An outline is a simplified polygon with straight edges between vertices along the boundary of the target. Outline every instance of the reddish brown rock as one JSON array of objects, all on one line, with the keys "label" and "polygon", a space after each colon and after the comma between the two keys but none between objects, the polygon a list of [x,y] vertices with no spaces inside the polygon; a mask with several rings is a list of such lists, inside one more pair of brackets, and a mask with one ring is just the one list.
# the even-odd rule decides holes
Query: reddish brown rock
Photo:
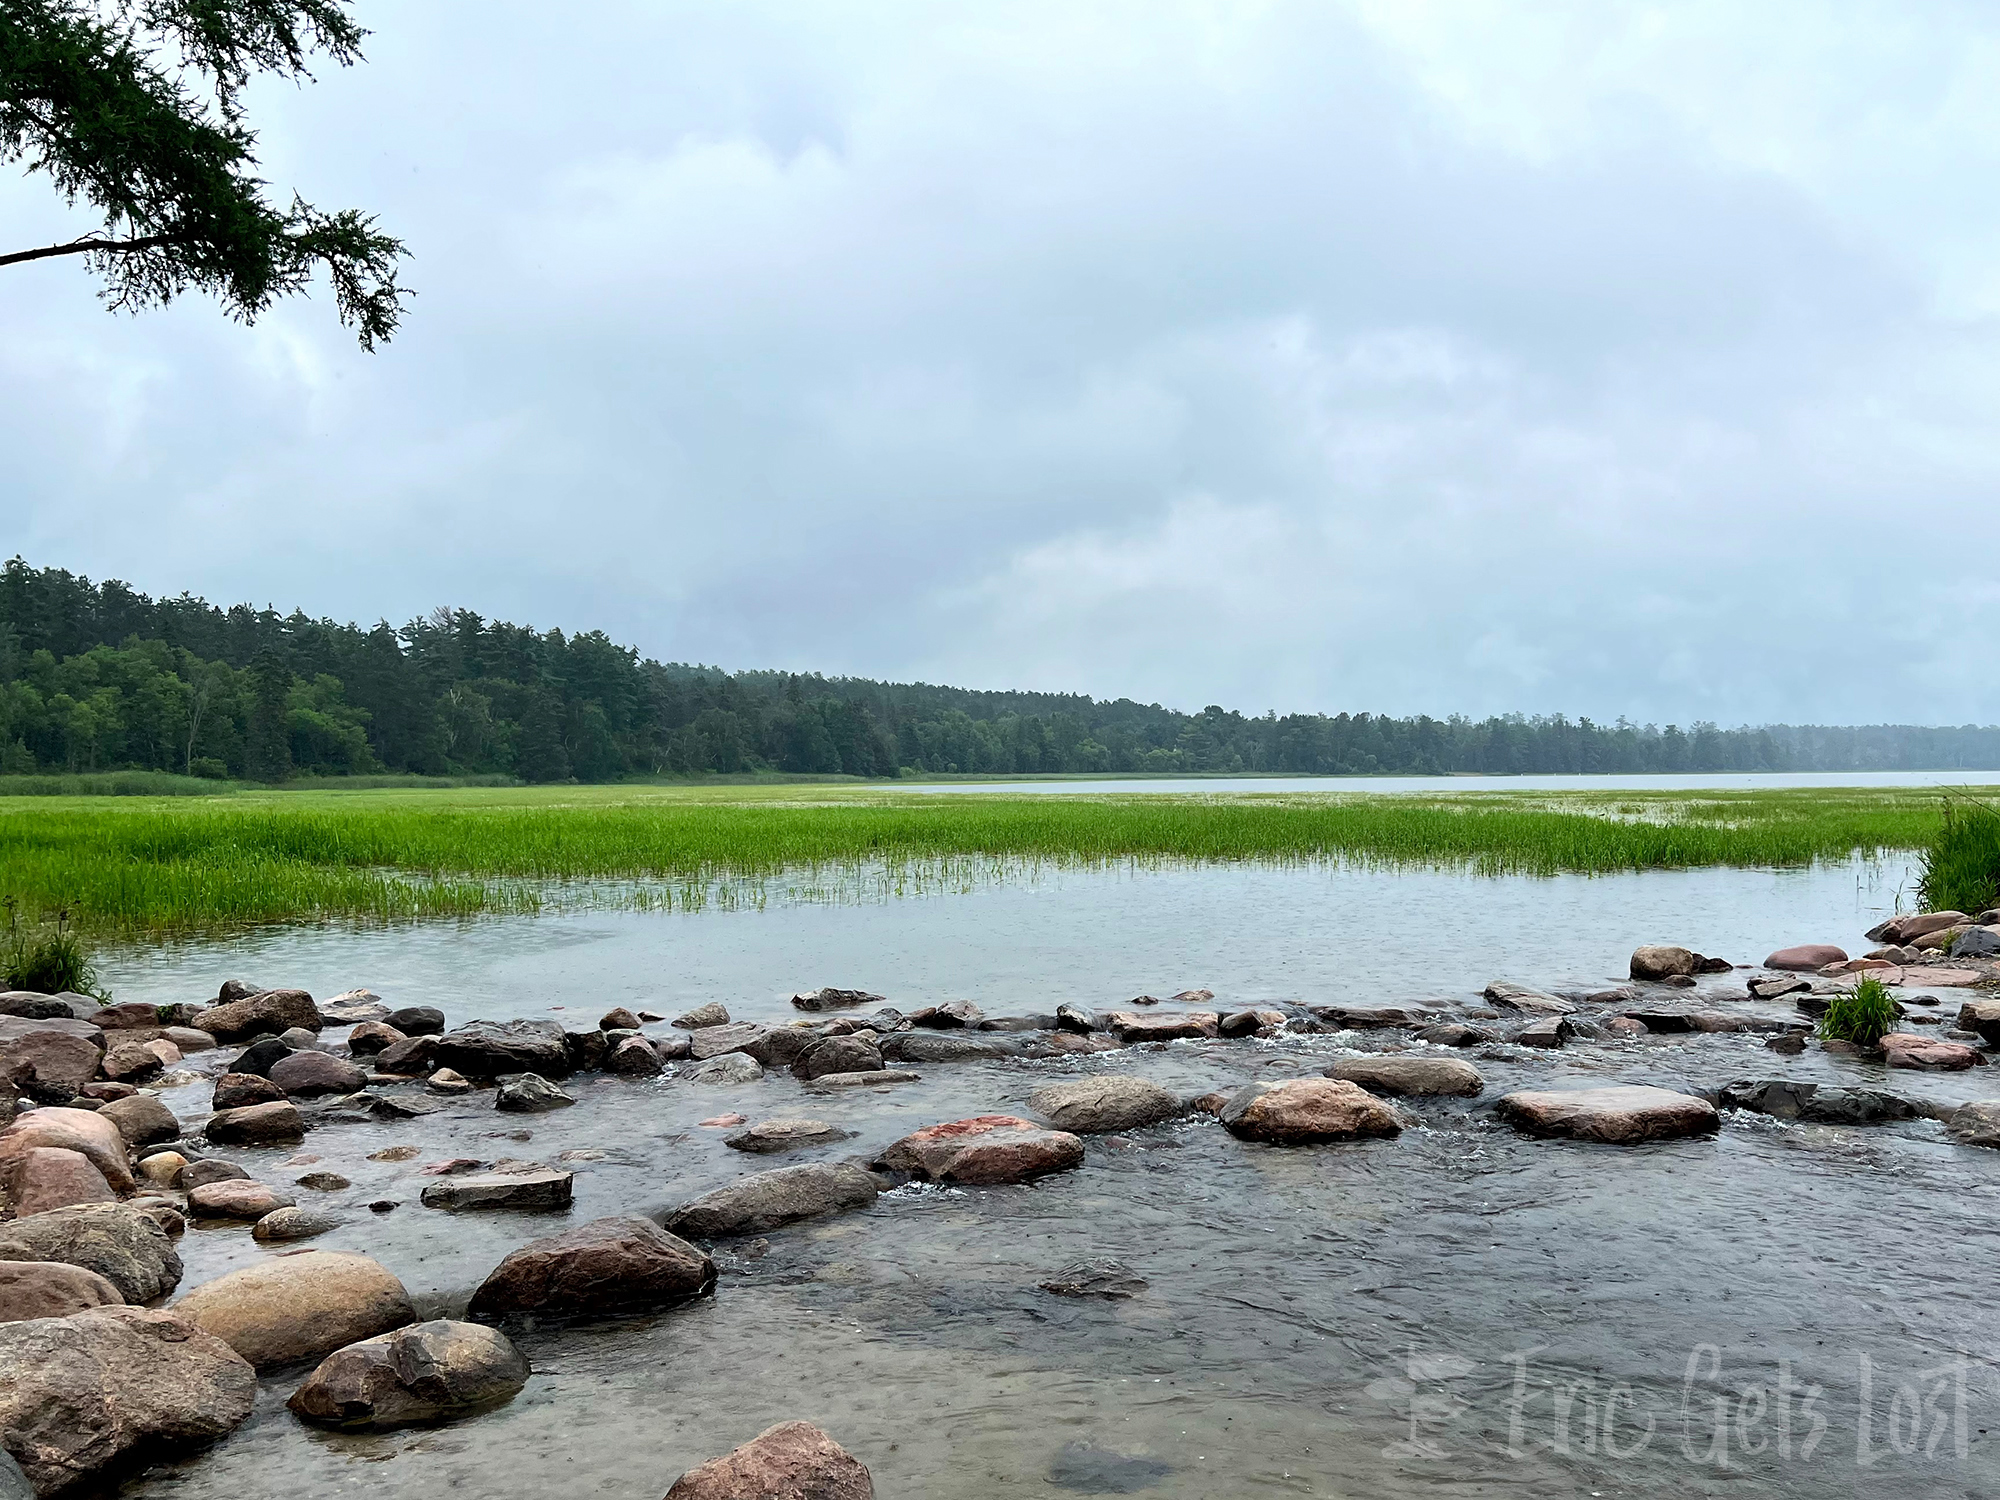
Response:
[{"label": "reddish brown rock", "polygon": [[1770,954],[1765,961],[1765,968],[1795,972],[1816,972],[1827,964],[1844,962],[1849,957],[1844,950],[1834,945],[1818,944],[1784,948]]},{"label": "reddish brown rock", "polygon": [[1676,946],[1647,945],[1635,949],[1628,964],[1631,979],[1642,981],[1656,981],[1678,976],[1689,975],[1695,972],[1698,957],[1690,950]]},{"label": "reddish brown rock", "polygon": [[1910,966],[1902,969],[1899,981],[1883,976],[1885,983],[1899,984],[1906,988],[1968,988],[1978,985],[1982,976],[1977,969],[1965,969]]},{"label": "reddish brown rock", "polygon": [[359,1091],[367,1081],[362,1070],[346,1060],[312,1048],[294,1052],[278,1060],[270,1069],[269,1079],[289,1096],[310,1098],[331,1094],[346,1094]]},{"label": "reddish brown rock", "polygon": [[285,1091],[269,1079],[260,1075],[244,1073],[224,1073],[217,1081],[212,1094],[211,1108],[217,1111],[233,1110],[266,1103],[284,1102]]},{"label": "reddish brown rock", "polygon": [[1327,1068],[1325,1077],[1356,1083],[1371,1092],[1386,1095],[1437,1096],[1473,1096],[1483,1090],[1483,1076],[1469,1064],[1457,1058],[1387,1055],[1344,1059]]},{"label": "reddish brown rock", "polygon": [[38,1146],[78,1152],[85,1156],[117,1194],[127,1194],[135,1187],[127,1162],[127,1144],[114,1122],[93,1111],[53,1107],[31,1110],[0,1131],[0,1181],[8,1174],[10,1160]]},{"label": "reddish brown rock", "polygon": [[397,1043],[407,1040],[404,1033],[382,1021],[367,1021],[356,1025],[349,1034],[347,1045],[351,1054],[357,1056],[376,1054]]},{"label": "reddish brown rock", "polygon": [[234,1219],[253,1221],[279,1209],[295,1206],[295,1199],[264,1184],[245,1179],[216,1181],[194,1188],[188,1195],[188,1206],[196,1217]]},{"label": "reddish brown rock", "polygon": [[747,1443],[682,1475],[667,1493],[666,1500],[872,1500],[874,1493],[868,1470],[844,1450],[824,1431],[808,1422],[796,1421],[772,1426]]},{"label": "reddish brown rock", "polygon": [[1501,1118],[1527,1132],[1618,1144],[1631,1144],[1712,1133],[1720,1122],[1714,1106],[1704,1099],[1653,1087],[1619,1085],[1575,1090],[1523,1091],[1503,1096],[1495,1109]]},{"label": "reddish brown rock", "polygon": [[156,1095],[135,1093],[103,1104],[97,1112],[103,1118],[112,1122],[126,1142],[134,1147],[177,1139],[181,1132],[179,1124],[173,1113]]},{"label": "reddish brown rock", "polygon": [[141,1001],[102,1006],[85,1019],[107,1030],[157,1027],[161,1024],[158,1008]]},{"label": "reddish brown rock", "polygon": [[528,1244],[510,1254],[491,1272],[472,1297],[469,1310],[474,1318],[490,1319],[517,1313],[569,1316],[650,1310],[710,1292],[717,1276],[712,1259],[646,1218],[617,1216],[598,1219]]},{"label": "reddish brown rock", "polygon": [[1930,933],[1969,923],[1971,919],[1967,913],[1953,911],[1906,914],[1887,920],[1868,932],[1867,936],[1871,941],[1897,945],[1907,945]]},{"label": "reddish brown rock", "polygon": [[92,1270],[63,1263],[0,1260],[0,1324],[49,1317],[64,1317],[91,1307],[121,1304],[124,1300],[115,1286]]},{"label": "reddish brown rock", "polygon": [[1912,1033],[1891,1033],[1883,1036],[1879,1043],[1887,1066],[1892,1068],[1929,1071],[1959,1071],[1978,1065],[1982,1060],[1977,1048],[1964,1044],[1939,1040]]},{"label": "reddish brown rock", "polygon": [[6,1161],[5,1187],[9,1203],[18,1219],[72,1205],[117,1202],[117,1195],[89,1159],[78,1151],[49,1147],[33,1147]]},{"label": "reddish brown rock", "polygon": [[328,1356],[289,1399],[288,1407],[302,1419],[332,1425],[383,1429],[433,1421],[492,1406],[513,1396],[525,1385],[530,1373],[528,1362],[502,1333],[476,1324],[436,1319],[352,1344]]},{"label": "reddish brown rock", "polygon": [[1084,1155],[1083,1143],[1075,1134],[1042,1128],[1023,1118],[1003,1115],[987,1115],[926,1127],[892,1144],[880,1156],[878,1165],[925,1180],[972,1185],[992,1185],[1024,1182],[1081,1165]]},{"label": "reddish brown rock", "polygon": [[1308,1078],[1246,1085],[1230,1096],[1219,1117],[1226,1128],[1237,1138],[1283,1145],[1322,1143],[1398,1135],[1402,1127],[1396,1110],[1354,1082],[1324,1078]]},{"label": "reddish brown rock", "polygon": [[1110,1012],[1104,1019],[1106,1024],[1127,1046],[1152,1041],[1213,1038],[1219,1034],[1220,1016],[1214,1011],[1196,1011],[1179,1014],[1158,1014],[1142,1015],[1127,1011]]},{"label": "reddish brown rock", "polygon": [[1223,1016],[1218,1024],[1218,1035],[1227,1038],[1274,1035],[1283,1030],[1289,1018],[1282,1012],[1269,1009],[1250,1009]]},{"label": "reddish brown rock", "polygon": [[101,1045],[107,1035],[79,1021],[50,1021],[0,1021],[0,1079],[13,1079],[18,1085],[39,1084],[42,1091],[32,1091],[37,1099],[68,1099],[96,1077],[102,1057]]}]

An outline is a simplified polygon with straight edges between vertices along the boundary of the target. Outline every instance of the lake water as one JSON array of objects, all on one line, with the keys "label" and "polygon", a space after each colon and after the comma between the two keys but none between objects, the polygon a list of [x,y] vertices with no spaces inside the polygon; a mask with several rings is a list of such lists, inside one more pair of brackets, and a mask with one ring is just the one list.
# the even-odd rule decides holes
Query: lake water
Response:
[{"label": "lake water", "polygon": [[1017,793],[1069,794],[1370,793],[1423,793],[1532,791],[1706,791],[1805,788],[1988,787],[2000,784],[2000,770],[1794,773],[1733,773],[1626,775],[1251,777],[1049,780],[933,783],[910,786],[909,790],[942,794]]},{"label": "lake water", "polygon": [[[681,1471],[789,1417],[818,1421],[872,1469],[878,1496],[965,1500],[1127,1493],[1155,1496],[1970,1496],[2000,1485],[1989,1259],[2000,1230],[2000,1153],[1954,1146],[1934,1122],[1850,1131],[1733,1116],[1717,1138],[1627,1149],[1524,1140],[1491,1120],[1490,1101],[1512,1087],[1616,1079],[1688,1088],[1771,1074],[1870,1083],[1945,1102],[2000,1093],[1984,1074],[1904,1075],[1815,1053],[1782,1060],[1752,1036],[1722,1035],[1474,1055],[1488,1085],[1480,1100],[1412,1102],[1422,1122],[1393,1141],[1288,1150],[1243,1144],[1204,1118],[1091,1141],[1083,1168],[1027,1187],[889,1192],[870,1211],[772,1233],[765,1255],[722,1243],[715,1296],[657,1317],[522,1333],[536,1376],[509,1407],[437,1429],[352,1437],[303,1429],[281,1405],[301,1373],[268,1376],[253,1420],[213,1451],[131,1481],[125,1494],[196,1499],[554,1495],[656,1500]],[[1635,943],[1679,942],[1744,963],[1791,941],[1859,942],[1909,880],[1904,866],[1856,864],[1805,871],[1714,870],[1544,879],[1330,868],[1119,869],[1018,875],[947,894],[844,905],[774,899],[757,909],[495,920],[368,931],[297,929],[117,955],[110,977],[120,999],[199,1000],[227,976],[440,1005],[451,1019],[552,1014],[580,1027],[616,1004],[664,1011],[717,998],[739,1019],[789,1020],[791,992],[824,984],[873,988],[901,1006],[968,997],[994,1015],[1209,987],[1220,1004],[1440,997],[1467,1005],[1496,976],[1560,988],[1616,982]],[[481,1094],[423,1121],[325,1127],[303,1149],[355,1185],[323,1200],[349,1220],[314,1244],[378,1255],[430,1310],[457,1311],[487,1270],[526,1239],[601,1213],[655,1211],[785,1159],[742,1157],[699,1121],[722,1112],[817,1116],[856,1133],[825,1156],[872,1150],[925,1123],[1016,1110],[1050,1077],[1100,1070],[1141,1074],[1188,1093],[1309,1072],[1384,1037],[1349,1034],[1137,1048],[1093,1057],[928,1066],[918,1086],[811,1095],[786,1074],[735,1087],[580,1077],[575,1108],[535,1118],[497,1115]],[[418,1207],[422,1163],[451,1156],[552,1158],[584,1150],[570,1215],[442,1214]],[[1073,1302],[1037,1284],[1083,1256],[1116,1256],[1152,1283],[1134,1302]],[[189,1231],[186,1287],[269,1254],[239,1228]],[[289,1152],[238,1151],[260,1180],[290,1183]],[[368,1154],[402,1141],[422,1146],[417,1162],[370,1163]],[[205,1081],[167,1096],[184,1116],[205,1108]]]}]

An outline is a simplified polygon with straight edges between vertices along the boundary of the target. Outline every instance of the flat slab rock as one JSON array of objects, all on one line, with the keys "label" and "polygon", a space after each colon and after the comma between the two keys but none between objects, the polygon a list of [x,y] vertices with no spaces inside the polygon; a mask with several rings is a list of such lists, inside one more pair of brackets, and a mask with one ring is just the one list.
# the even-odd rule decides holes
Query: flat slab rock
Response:
[{"label": "flat slab rock", "polygon": [[807,1422],[795,1421],[772,1426],[747,1443],[682,1475],[669,1490],[665,1500],[766,1500],[874,1500],[870,1472],[821,1429]]},{"label": "flat slab rock", "polygon": [[880,1186],[869,1172],[850,1163],[813,1163],[756,1173],[690,1201],[667,1217],[666,1228],[673,1234],[704,1239],[760,1234],[803,1220],[873,1206]]},{"label": "flat slab rock", "polygon": [[1304,1078],[1272,1083],[1251,1083],[1233,1093],[1224,1104],[1219,1117],[1223,1125],[1237,1138],[1279,1145],[1319,1144],[1398,1135],[1403,1125],[1395,1109],[1354,1082],[1324,1078]]},{"label": "flat slab rock", "polygon": [[486,1209],[551,1210],[567,1208],[573,1200],[574,1173],[564,1170],[540,1167],[525,1170],[503,1171],[443,1177],[422,1189],[421,1202],[426,1207],[455,1211]]},{"label": "flat slab rock", "polygon": [[1574,1002],[1509,981],[1497,980],[1488,984],[1483,993],[1484,1000],[1499,1009],[1525,1015],[1544,1016],[1574,1015],[1578,1008]]},{"label": "flat slab rock", "polygon": [[1078,1134],[1105,1133],[1139,1128],[1172,1118],[1184,1111],[1178,1094],[1148,1080],[1114,1075],[1099,1075],[1046,1085],[1029,1096],[1032,1107],[1060,1130]]},{"label": "flat slab rock", "polygon": [[1028,1120],[1008,1115],[986,1115],[927,1127],[890,1144],[877,1159],[877,1165],[924,1180],[969,1185],[994,1185],[1020,1183],[1079,1166],[1084,1158],[1083,1142],[1073,1133],[1043,1128]]},{"label": "flat slab rock", "polygon": [[1737,1080],[1719,1090],[1717,1102],[1721,1107],[1744,1109],[1778,1118],[1825,1124],[1866,1125],[1917,1118],[1919,1111],[1910,1100],[1877,1090],[1822,1085],[1807,1081],[1778,1078]]},{"label": "flat slab rock", "polygon": [[755,1154],[772,1154],[834,1143],[848,1138],[853,1134],[820,1120],[797,1118],[779,1118],[761,1121],[726,1137],[724,1143],[733,1149]]},{"label": "flat slab rock", "polygon": [[1326,1069],[1325,1077],[1355,1083],[1373,1093],[1395,1096],[1473,1096],[1483,1091],[1483,1077],[1472,1065],[1456,1058],[1409,1056],[1384,1056],[1343,1059]]},{"label": "flat slab rock", "polygon": [[1616,1144],[1632,1144],[1707,1134],[1718,1128],[1719,1118],[1714,1106],[1702,1098],[1647,1086],[1620,1085],[1572,1090],[1522,1091],[1503,1096],[1496,1107],[1500,1117],[1524,1132]]}]

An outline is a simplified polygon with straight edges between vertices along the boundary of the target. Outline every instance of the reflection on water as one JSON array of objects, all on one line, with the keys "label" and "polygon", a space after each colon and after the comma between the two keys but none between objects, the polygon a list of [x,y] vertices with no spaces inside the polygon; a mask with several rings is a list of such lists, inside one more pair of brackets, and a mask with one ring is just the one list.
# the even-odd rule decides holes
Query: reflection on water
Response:
[{"label": "reflection on water", "polygon": [[[1416,1103],[1423,1123],[1391,1141],[1291,1150],[1246,1146],[1206,1119],[1091,1141],[1083,1168],[1031,1187],[895,1191],[867,1212],[772,1234],[767,1255],[721,1245],[716,1296],[659,1317],[524,1334],[537,1375],[511,1406],[454,1426],[370,1438],[307,1432],[281,1407],[297,1375],[269,1377],[254,1421],[214,1451],[128,1485],[145,1497],[568,1496],[655,1500],[680,1471],[785,1418],[817,1420],[869,1465],[884,1500],[1131,1493],[1152,1496],[1955,1496],[1991,1492],[2000,1472],[1982,1429],[1999,1425],[1985,1259],[2000,1225],[2000,1153],[1956,1148],[1930,1120],[1861,1132],[1732,1118],[1717,1139],[1627,1150],[1521,1140],[1490,1122],[1490,1099],[1523,1083],[1614,1078],[1689,1087],[1764,1073],[1883,1082],[1878,1069],[1815,1055],[1781,1062],[1750,1037],[1717,1035],[1484,1058],[1485,1098]],[[1208,985],[1219,999],[1470,996],[1490,977],[1590,984],[1616,977],[1635,942],[1681,941],[1742,960],[1788,940],[1853,939],[1890,900],[1900,872],[1710,872],[1541,880],[1306,870],[1077,873],[916,902],[493,922],[370,933],[291,932],[120,959],[119,998],[190,999],[232,972],[327,992],[365,983],[396,1003],[439,1003],[453,1016],[560,1013],[577,1025],[616,1004],[722,1000],[740,1017],[789,1017],[785,994],[818,983],[867,985],[902,1003],[965,995],[996,1013]],[[327,1198],[349,1221],[317,1244],[378,1254],[429,1308],[456,1309],[501,1255],[564,1217],[432,1213],[416,1203],[424,1160],[582,1153],[572,1219],[662,1207],[785,1159],[741,1157],[697,1121],[725,1110],[820,1117],[859,1135],[824,1155],[877,1147],[923,1123],[1015,1109],[1049,1076],[1099,1069],[1141,1074],[1188,1093],[1320,1069],[1348,1037],[1291,1037],[1269,1043],[1183,1043],[1080,1059],[935,1065],[915,1087],[808,1095],[786,1075],[732,1088],[585,1078],[574,1109],[526,1119],[496,1115],[481,1095],[423,1121],[326,1127],[304,1149],[354,1185]],[[1131,1302],[1071,1301],[1037,1289],[1055,1270],[1085,1256],[1122,1259],[1152,1284]],[[187,1235],[188,1285],[269,1253],[235,1228]],[[1997,1093],[1976,1073],[1896,1082],[1938,1100]],[[288,1184],[285,1153],[243,1151],[255,1176]],[[424,1149],[417,1162],[369,1162],[369,1153],[406,1140]],[[206,1092],[195,1085],[169,1101],[192,1113]]]}]

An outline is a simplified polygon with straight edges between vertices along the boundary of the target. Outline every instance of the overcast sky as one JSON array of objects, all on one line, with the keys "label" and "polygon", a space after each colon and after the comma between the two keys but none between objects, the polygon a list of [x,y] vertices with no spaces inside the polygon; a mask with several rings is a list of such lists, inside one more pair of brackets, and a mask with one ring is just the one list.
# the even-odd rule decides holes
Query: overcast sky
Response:
[{"label": "overcast sky", "polygon": [[[2000,10],[1976,4],[1716,3],[958,3],[450,6],[363,0],[369,61],[253,96],[269,179],[326,207],[364,206],[411,243],[417,300],[393,344],[362,355],[322,294],[243,329],[200,298],[137,319],[107,314],[75,261],[0,269],[0,543],[39,564],[367,622],[450,604],[543,627],[600,628],[658,658],[1140,698],[1185,708],[1546,712],[1670,720],[1990,722],[2000,717],[2000,170]],[[3,250],[73,233],[45,181],[0,172]]]}]

